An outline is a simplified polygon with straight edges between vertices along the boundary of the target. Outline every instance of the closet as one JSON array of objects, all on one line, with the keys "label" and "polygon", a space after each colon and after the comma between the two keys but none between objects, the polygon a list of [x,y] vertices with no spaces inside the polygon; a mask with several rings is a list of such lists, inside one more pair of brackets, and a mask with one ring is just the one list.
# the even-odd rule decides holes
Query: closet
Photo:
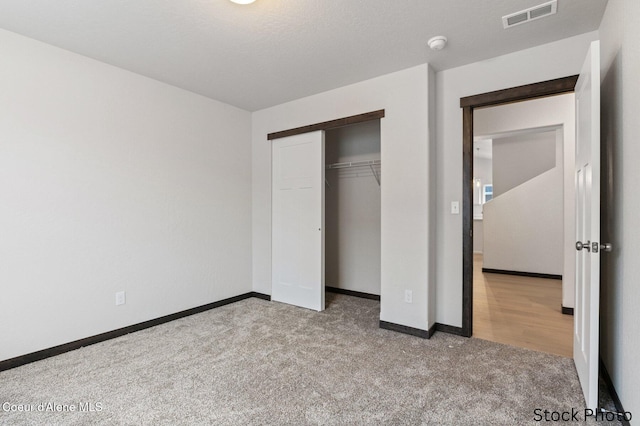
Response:
[{"label": "closet", "polygon": [[319,311],[325,310],[325,289],[368,297],[380,297],[381,277],[381,190],[382,179],[380,118],[384,117],[384,109],[355,116],[269,134],[269,139],[272,143],[272,234],[271,238],[272,282],[272,300]]},{"label": "closet", "polygon": [[325,287],[380,296],[381,274],[381,194],[380,187],[382,179],[380,120],[373,120],[325,131]]}]

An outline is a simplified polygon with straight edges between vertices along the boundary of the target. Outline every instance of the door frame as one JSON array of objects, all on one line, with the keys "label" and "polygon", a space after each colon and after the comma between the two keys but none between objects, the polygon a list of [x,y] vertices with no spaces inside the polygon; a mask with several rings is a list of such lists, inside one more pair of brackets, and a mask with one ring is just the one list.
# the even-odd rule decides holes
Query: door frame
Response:
[{"label": "door frame", "polygon": [[462,146],[463,156],[462,172],[463,176],[462,212],[463,262],[463,277],[462,322],[461,335],[471,338],[473,330],[473,189],[473,114],[475,108],[494,106],[573,92],[579,75],[566,77],[535,83],[476,95],[460,98],[460,105],[463,115],[463,142]]}]

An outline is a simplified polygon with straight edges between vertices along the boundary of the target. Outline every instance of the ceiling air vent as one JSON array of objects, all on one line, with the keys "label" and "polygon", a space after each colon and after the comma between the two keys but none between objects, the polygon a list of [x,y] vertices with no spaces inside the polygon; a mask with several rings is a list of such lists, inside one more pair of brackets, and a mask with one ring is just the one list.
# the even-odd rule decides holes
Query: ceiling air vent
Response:
[{"label": "ceiling air vent", "polygon": [[548,2],[511,14],[502,17],[503,25],[505,29],[528,22],[548,16],[555,14],[557,11],[557,0],[553,0]]}]

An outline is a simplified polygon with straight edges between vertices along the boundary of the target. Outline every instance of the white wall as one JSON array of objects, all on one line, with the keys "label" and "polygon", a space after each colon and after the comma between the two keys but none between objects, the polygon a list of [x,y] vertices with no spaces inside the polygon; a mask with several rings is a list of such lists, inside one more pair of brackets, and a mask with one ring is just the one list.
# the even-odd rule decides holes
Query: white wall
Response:
[{"label": "white wall", "polygon": [[563,150],[555,156],[562,159],[563,179],[563,250],[565,262],[561,275],[563,276],[562,307],[575,307],[575,193],[574,189],[575,181],[575,97],[573,93],[537,99],[516,103],[480,109],[474,113],[474,131],[480,134],[506,134],[519,133],[525,130],[537,131],[541,128],[561,126],[562,132]]},{"label": "white wall", "polygon": [[[490,269],[558,275],[563,274],[563,129],[493,139],[493,191],[493,199],[484,205],[483,267]],[[567,115],[571,115],[571,108],[567,108]],[[541,248],[532,252],[531,247]]]},{"label": "white wall", "polygon": [[[250,144],[250,113],[0,29],[0,231],[1,285],[0,310],[0,361],[251,291]],[[115,306],[115,291],[126,291],[126,305]]]},{"label": "white wall", "polygon": [[[430,258],[433,254],[433,240],[430,236],[431,209],[433,205],[432,176],[433,146],[430,142],[429,113],[429,101],[433,96],[429,91],[430,68],[427,64],[294,101],[253,113],[252,163],[253,197],[253,287],[255,291],[271,294],[271,165],[270,142],[266,139],[269,133],[381,109],[385,109],[386,115],[381,121],[381,154],[383,179],[381,189],[381,320],[425,330],[430,326],[429,297]],[[404,303],[405,289],[413,291],[413,304]]]},{"label": "white wall", "polygon": [[[329,184],[325,189],[325,272],[326,285],[339,288],[372,294],[379,295],[381,282],[380,276],[381,230],[381,198],[380,187],[370,167],[361,167],[326,170],[326,178]],[[380,120],[375,120],[327,131],[325,139],[326,164],[380,159]],[[374,171],[379,174],[381,166],[374,166]]]},{"label": "white wall", "polygon": [[[493,139],[493,199],[531,179],[551,169],[556,167],[556,136],[555,131],[545,131],[537,133],[527,133],[519,135]],[[562,188],[562,174],[557,184]],[[558,165],[562,169],[562,162]]]},{"label": "white wall", "polygon": [[[484,205],[483,268],[492,269],[558,275],[563,274],[563,129],[552,131],[527,133],[493,140],[493,186],[494,192],[493,199]],[[560,112],[551,110],[555,116],[563,116]],[[572,116],[572,108],[567,108],[567,115]],[[539,248],[532,253],[531,247]]]},{"label": "white wall", "polygon": [[437,163],[444,166],[437,168],[437,233],[436,237],[437,311],[437,322],[459,327],[462,323],[462,215],[450,215],[450,202],[462,200],[462,111],[459,106],[460,98],[467,96],[578,74],[591,41],[598,38],[596,31],[571,38],[437,73],[436,78],[437,118],[436,122],[437,140]]},{"label": "white wall", "polygon": [[[483,267],[490,269],[558,275],[563,274],[563,149],[562,130],[526,133],[507,137],[493,139],[493,199],[483,206]],[[531,247],[545,248],[532,254]]]},{"label": "white wall", "polygon": [[640,180],[640,169],[637,163],[640,156],[640,108],[638,102],[640,98],[640,81],[637,74],[640,69],[640,50],[637,45],[640,38],[640,3],[636,0],[610,0],[600,27],[601,46],[602,108],[602,124],[601,129],[603,149],[601,238],[603,242],[612,242],[614,249],[612,253],[602,253],[601,318],[601,356],[615,386],[618,395],[625,409],[635,415],[632,424],[638,424],[637,415],[640,411],[640,370],[637,366],[640,349],[640,323],[637,319],[638,304],[640,296],[638,252],[640,254],[640,229],[638,225],[638,213],[640,209],[640,198],[636,183]]},{"label": "white wall", "polygon": [[558,275],[563,274],[563,248],[562,169],[556,167],[495,198],[484,205],[483,223],[484,227],[483,267],[490,269]]}]

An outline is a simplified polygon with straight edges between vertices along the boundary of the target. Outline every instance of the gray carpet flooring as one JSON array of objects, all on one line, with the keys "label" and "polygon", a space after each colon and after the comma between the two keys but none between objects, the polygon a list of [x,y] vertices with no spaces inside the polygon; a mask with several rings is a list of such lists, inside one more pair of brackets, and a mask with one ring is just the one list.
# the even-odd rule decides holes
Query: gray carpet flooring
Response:
[{"label": "gray carpet flooring", "polygon": [[[327,293],[328,309],[321,313],[253,298],[0,373],[0,401],[9,411],[0,407],[0,423],[15,425],[97,425],[101,424],[170,425],[348,425],[489,425],[558,424],[536,421],[536,409],[563,412],[578,409],[580,423],[598,424],[591,419],[584,423],[584,401],[571,359],[485,341],[438,333],[427,340],[378,328],[379,302]],[[19,404],[34,408],[33,412],[10,411]],[[49,411],[58,408],[84,411]]]}]

